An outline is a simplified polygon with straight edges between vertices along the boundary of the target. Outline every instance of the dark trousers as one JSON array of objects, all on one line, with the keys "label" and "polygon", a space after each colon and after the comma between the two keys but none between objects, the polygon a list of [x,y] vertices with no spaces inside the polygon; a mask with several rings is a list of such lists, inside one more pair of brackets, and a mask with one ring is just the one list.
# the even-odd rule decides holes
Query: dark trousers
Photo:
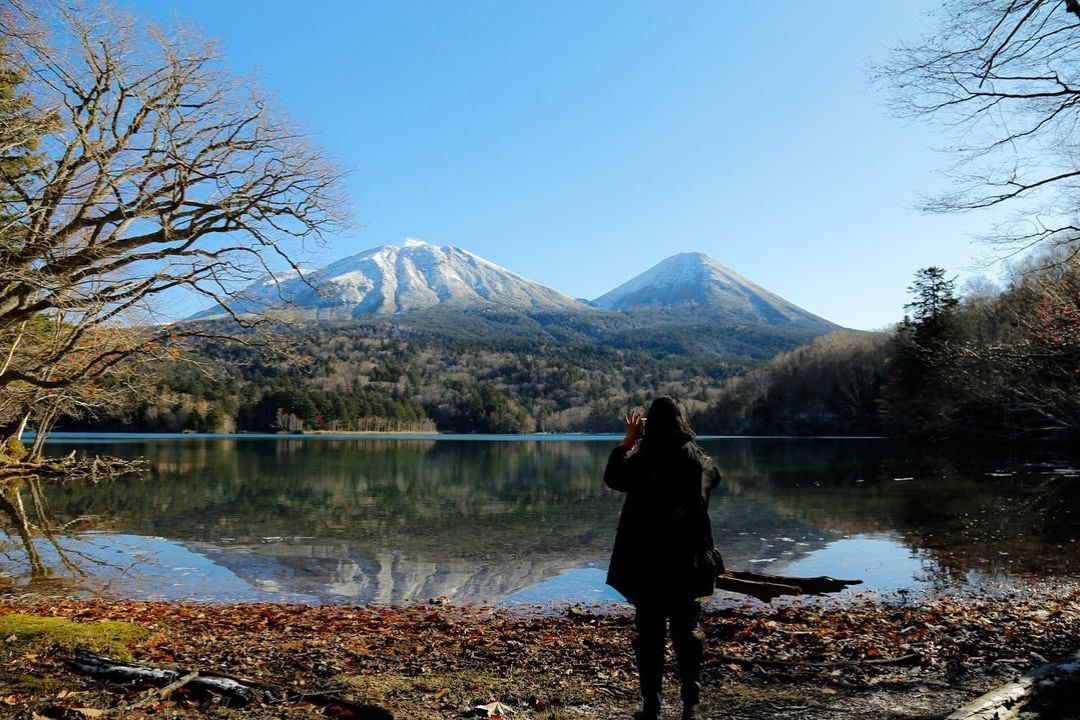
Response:
[{"label": "dark trousers", "polygon": [[636,602],[635,626],[637,633],[634,645],[638,666],[642,696],[646,705],[659,701],[663,674],[666,626],[670,623],[670,631],[682,685],[681,695],[684,704],[696,705],[699,699],[701,666],[703,661],[704,635],[698,628],[702,605],[695,600],[645,599]]}]

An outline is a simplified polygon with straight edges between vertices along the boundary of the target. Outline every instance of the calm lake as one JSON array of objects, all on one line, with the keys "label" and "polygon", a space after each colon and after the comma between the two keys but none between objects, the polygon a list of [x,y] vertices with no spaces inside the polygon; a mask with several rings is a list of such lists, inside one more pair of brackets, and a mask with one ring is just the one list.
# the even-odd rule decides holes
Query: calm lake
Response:
[{"label": "calm lake", "polygon": [[[601,483],[604,462],[618,438],[313,437],[115,436],[59,436],[47,445],[50,455],[90,452],[149,459],[153,472],[96,484],[51,485],[43,488],[50,518],[65,533],[32,541],[50,578],[35,581],[18,535],[1,536],[0,570],[15,588],[33,585],[58,591],[144,599],[247,600],[322,602],[421,602],[441,596],[460,603],[539,604],[616,601],[621,598],[602,583],[622,497]],[[1080,474],[1075,460],[1057,456],[1010,455],[984,449],[912,449],[879,440],[717,438],[701,441],[725,476],[711,504],[715,538],[729,568],[775,573],[861,578],[863,594],[994,592],[1032,581],[1062,579],[1079,574]]]}]

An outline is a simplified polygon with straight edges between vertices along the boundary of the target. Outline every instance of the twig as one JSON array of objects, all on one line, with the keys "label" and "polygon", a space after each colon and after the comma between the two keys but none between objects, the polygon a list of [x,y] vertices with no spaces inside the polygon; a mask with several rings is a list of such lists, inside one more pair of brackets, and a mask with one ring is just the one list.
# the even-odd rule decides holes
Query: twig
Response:
[{"label": "twig", "polygon": [[198,671],[192,671],[174,682],[161,688],[153,690],[140,700],[125,709],[131,709],[139,707],[149,703],[157,699],[164,699],[199,676]]}]

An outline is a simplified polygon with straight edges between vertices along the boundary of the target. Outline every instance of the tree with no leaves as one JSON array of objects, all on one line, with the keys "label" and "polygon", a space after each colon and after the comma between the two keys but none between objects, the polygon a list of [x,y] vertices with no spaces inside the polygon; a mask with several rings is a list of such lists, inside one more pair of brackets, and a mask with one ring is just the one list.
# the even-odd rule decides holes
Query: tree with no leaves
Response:
[{"label": "tree with no leaves", "polygon": [[1080,0],[948,0],[933,15],[937,29],[919,43],[896,50],[889,64],[878,68],[878,79],[892,87],[895,108],[901,116],[939,121],[953,131],[959,143],[949,149],[957,156],[951,173],[956,183],[955,191],[927,201],[927,210],[953,212],[1001,206],[1023,211],[1023,219],[1000,227],[989,240],[1019,252],[1036,245],[1063,246],[1080,253],[1080,226],[1072,219],[1080,210],[1080,166],[1076,163],[1080,129]]},{"label": "tree with no leaves", "polygon": [[[0,137],[25,137],[28,141],[13,153],[40,158],[32,172],[11,170],[27,164],[0,163],[0,350],[0,434],[18,437],[31,414],[45,422],[72,402],[90,403],[108,376],[138,358],[175,356],[184,340],[213,334],[204,327],[155,324],[159,303],[180,287],[228,308],[243,285],[268,275],[276,263],[300,270],[295,259],[306,245],[343,221],[338,191],[341,174],[253,84],[230,77],[213,46],[188,30],[164,30],[103,5],[45,4],[46,18],[27,18],[7,13],[0,24],[4,69],[18,74],[19,112],[0,112]],[[258,319],[234,316],[234,322],[251,327]]]}]

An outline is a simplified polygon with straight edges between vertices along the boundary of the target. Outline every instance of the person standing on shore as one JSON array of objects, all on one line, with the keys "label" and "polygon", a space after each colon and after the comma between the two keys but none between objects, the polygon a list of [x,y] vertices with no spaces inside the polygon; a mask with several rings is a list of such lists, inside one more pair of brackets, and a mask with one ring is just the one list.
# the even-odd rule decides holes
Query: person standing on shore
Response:
[{"label": "person standing on shore", "polygon": [[638,720],[658,720],[660,713],[666,627],[669,622],[682,685],[683,720],[696,720],[700,697],[704,634],[698,628],[701,610],[700,598],[712,595],[720,559],[714,548],[708,508],[709,495],[720,481],[720,473],[697,444],[683,408],[673,397],[656,397],[645,416],[634,410],[623,418],[627,434],[609,456],[603,480],[607,486],[626,495],[618,525],[606,582],[628,599],[635,607],[635,649],[643,707],[634,717]]}]

